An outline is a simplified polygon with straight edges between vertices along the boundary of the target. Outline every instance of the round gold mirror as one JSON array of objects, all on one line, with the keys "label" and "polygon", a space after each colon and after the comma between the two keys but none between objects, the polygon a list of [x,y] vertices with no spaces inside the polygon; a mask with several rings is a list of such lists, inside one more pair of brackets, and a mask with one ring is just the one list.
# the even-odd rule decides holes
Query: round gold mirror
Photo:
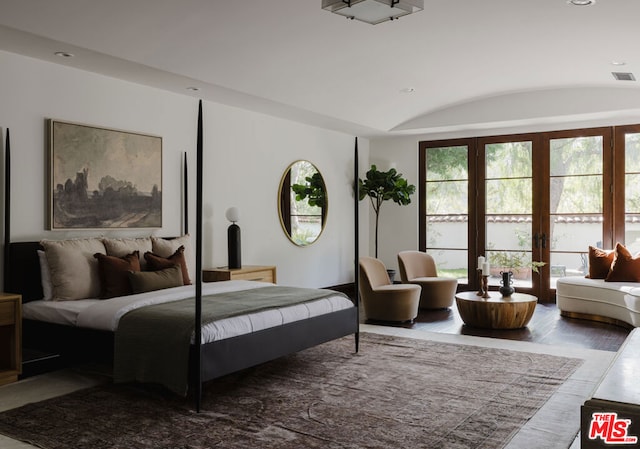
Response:
[{"label": "round gold mirror", "polygon": [[323,231],[326,220],[328,206],[326,189],[323,177],[315,166],[309,161],[301,160],[293,163],[286,169],[282,177],[279,188],[279,214],[282,227],[288,238],[295,244],[299,246],[307,246],[315,242]]}]

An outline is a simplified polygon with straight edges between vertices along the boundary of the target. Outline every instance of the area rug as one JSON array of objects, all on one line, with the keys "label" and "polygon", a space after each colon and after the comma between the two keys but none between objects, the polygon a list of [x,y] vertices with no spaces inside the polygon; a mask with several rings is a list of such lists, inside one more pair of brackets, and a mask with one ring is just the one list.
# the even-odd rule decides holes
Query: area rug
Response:
[{"label": "area rug", "polygon": [[[197,414],[191,400],[177,397],[159,388],[136,385],[110,385],[95,387],[0,413],[0,433],[48,449],[114,449],[297,448],[484,448],[502,448],[583,361],[577,359],[491,348],[418,340],[365,333],[361,335],[361,350],[355,355],[351,336],[204,384],[203,410]],[[556,441],[558,447],[569,447],[576,431],[567,433],[566,441]]]}]

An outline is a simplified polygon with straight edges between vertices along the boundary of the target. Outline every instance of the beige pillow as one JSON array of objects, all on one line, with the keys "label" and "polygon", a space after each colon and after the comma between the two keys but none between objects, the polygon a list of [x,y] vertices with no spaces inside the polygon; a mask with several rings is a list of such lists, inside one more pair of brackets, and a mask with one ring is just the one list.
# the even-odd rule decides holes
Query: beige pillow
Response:
[{"label": "beige pillow", "polygon": [[143,271],[147,269],[146,265],[147,265],[146,261],[142,256],[147,252],[151,252],[152,248],[151,237],[146,237],[144,238],[103,238],[102,241],[105,247],[107,255],[121,258],[135,251],[138,251],[140,255],[140,267]]},{"label": "beige pillow", "polygon": [[192,249],[190,234],[187,234],[173,239],[166,239],[153,236],[151,237],[152,243],[152,253],[160,257],[169,258],[182,246],[184,246],[184,255],[187,265],[189,278],[195,279],[195,255]]},{"label": "beige pillow", "polygon": [[182,286],[183,284],[182,272],[179,266],[174,265],[172,267],[157,271],[149,272],[137,272],[131,271],[128,273],[129,279],[133,293],[141,293],[174,287]]},{"label": "beige pillow", "polygon": [[57,301],[96,298],[100,295],[100,281],[97,261],[94,257],[95,253],[106,253],[105,246],[99,238],[91,238],[87,239],[53,240],[44,240],[40,242],[44,249],[50,271],[52,288],[52,299]]}]

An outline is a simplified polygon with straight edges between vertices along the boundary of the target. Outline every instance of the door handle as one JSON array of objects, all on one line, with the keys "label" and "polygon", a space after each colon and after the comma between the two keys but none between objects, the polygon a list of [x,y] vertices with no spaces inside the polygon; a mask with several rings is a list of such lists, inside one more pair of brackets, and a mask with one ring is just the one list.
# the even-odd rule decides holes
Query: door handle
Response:
[{"label": "door handle", "polygon": [[539,246],[539,234],[537,233],[535,233],[533,237],[534,247],[535,248],[537,249]]},{"label": "door handle", "polygon": [[547,238],[546,234],[543,233],[541,236],[542,248],[545,249],[546,249],[546,244]]}]

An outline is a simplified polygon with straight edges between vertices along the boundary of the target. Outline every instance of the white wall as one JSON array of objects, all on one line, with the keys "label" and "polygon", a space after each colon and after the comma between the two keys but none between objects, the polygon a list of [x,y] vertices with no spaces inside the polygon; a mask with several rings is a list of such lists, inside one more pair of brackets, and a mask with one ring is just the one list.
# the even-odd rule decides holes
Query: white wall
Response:
[{"label": "white wall", "polygon": [[[379,170],[387,170],[392,166],[407,179],[409,183],[416,185],[416,192],[412,197],[412,202],[406,206],[400,206],[390,201],[384,203],[381,207],[379,229],[379,237],[378,256],[389,269],[397,269],[397,252],[404,250],[418,250],[418,139],[414,136],[403,137],[370,139],[370,163],[376,165]],[[370,206],[369,229],[370,253],[374,255],[374,240],[375,217]]]},{"label": "white wall", "polygon": [[[0,53],[0,128],[4,129],[10,128],[12,157],[12,202],[11,241],[17,241],[102,235],[123,237],[153,234],[161,236],[179,235],[182,231],[182,158],[185,151],[189,154],[190,208],[190,232],[195,232],[195,159],[197,99],[5,52]],[[225,210],[231,206],[239,207],[242,235],[242,264],[277,264],[279,283],[313,287],[329,286],[353,281],[353,136],[317,128],[211,102],[203,104],[204,128],[204,181],[203,266],[226,266],[226,227]],[[163,136],[163,227],[156,230],[46,231],[47,173],[45,121],[49,118]],[[299,248],[290,243],[281,229],[277,211],[277,192],[281,175],[290,163],[298,159],[307,159],[314,163],[324,176],[329,196],[329,209],[326,229],[318,241],[309,247]],[[360,166],[366,169],[368,158],[368,141],[360,139]],[[367,209],[361,206],[361,222],[365,241],[368,222]]]}]

